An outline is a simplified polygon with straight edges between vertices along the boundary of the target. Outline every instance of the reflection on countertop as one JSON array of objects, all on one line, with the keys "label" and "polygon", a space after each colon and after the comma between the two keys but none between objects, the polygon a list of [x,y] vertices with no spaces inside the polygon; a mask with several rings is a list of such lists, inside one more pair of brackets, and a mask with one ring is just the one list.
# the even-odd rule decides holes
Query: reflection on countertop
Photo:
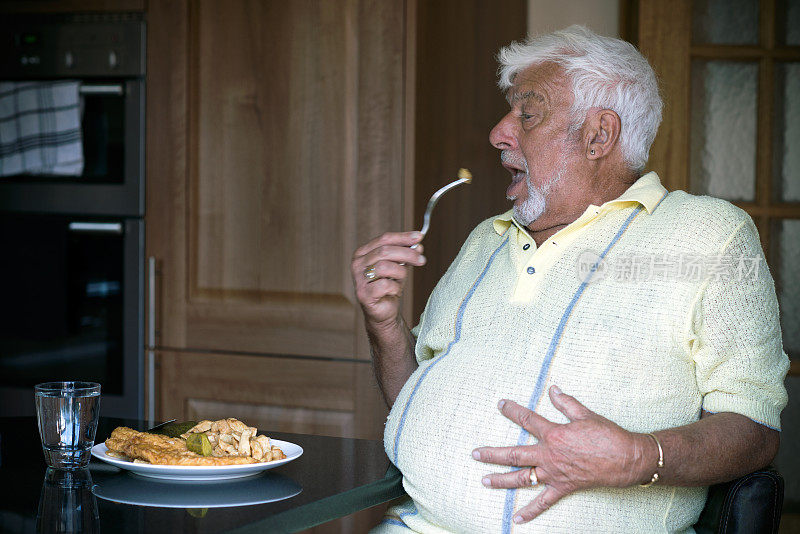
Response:
[{"label": "reflection on countertop", "polygon": [[48,468],[45,474],[40,496],[36,521],[36,532],[41,534],[48,533],[69,534],[73,533],[100,534],[100,523],[97,502],[92,492],[93,479],[87,468],[67,471]]},{"label": "reflection on countertop", "polygon": [[245,478],[205,482],[160,480],[138,476],[132,473],[110,473],[104,468],[104,472],[94,473],[94,484],[91,491],[97,497],[118,503],[144,506],[168,508],[217,508],[237,506],[246,506],[274,502],[292,497],[302,492],[302,487],[290,477],[276,473],[264,473]]}]

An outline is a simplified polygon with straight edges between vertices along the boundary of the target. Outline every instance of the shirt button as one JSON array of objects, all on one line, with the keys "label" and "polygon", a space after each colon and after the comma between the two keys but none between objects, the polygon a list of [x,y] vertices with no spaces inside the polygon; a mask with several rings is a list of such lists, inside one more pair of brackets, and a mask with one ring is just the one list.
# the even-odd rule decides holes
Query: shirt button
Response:
[{"label": "shirt button", "polygon": [[530,248],[530,244],[527,243],[523,245],[523,250],[528,250]]},{"label": "shirt button", "polygon": [[527,269],[527,273],[530,274],[534,274],[535,272],[535,268],[533,266],[529,266]]}]

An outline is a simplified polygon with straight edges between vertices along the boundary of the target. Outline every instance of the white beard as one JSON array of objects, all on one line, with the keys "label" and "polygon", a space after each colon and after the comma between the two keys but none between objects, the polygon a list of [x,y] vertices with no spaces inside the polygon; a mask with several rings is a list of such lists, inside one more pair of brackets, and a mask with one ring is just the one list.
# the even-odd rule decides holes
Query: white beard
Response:
[{"label": "white beard", "polygon": [[[525,183],[527,191],[527,198],[523,201],[519,203],[515,203],[513,207],[514,216],[518,223],[524,226],[528,226],[542,215],[546,209],[547,199],[552,188],[555,185],[563,178],[566,173],[566,168],[567,164],[566,159],[562,158],[561,166],[557,173],[546,183],[540,189],[533,186],[527,166],[525,161],[525,168],[526,172]],[[517,197],[508,197],[509,200],[515,200]]]}]

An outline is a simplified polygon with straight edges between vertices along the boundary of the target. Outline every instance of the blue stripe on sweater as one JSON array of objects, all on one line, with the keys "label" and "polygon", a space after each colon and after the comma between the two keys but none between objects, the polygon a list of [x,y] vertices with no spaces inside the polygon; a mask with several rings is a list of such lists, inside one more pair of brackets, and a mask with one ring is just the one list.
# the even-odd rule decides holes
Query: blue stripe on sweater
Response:
[{"label": "blue stripe on sweater", "polygon": [[495,250],[491,255],[485,267],[464,298],[457,312],[454,338],[449,344],[444,354],[438,358],[423,371],[413,389],[403,409],[394,444],[393,464],[397,466],[398,458],[399,443],[409,407],[420,385],[432,368],[446,356],[447,356],[454,345],[460,340],[461,332],[461,324],[466,305],[485,276],[498,253],[508,242],[509,238],[507,237]]},{"label": "blue stripe on sweater", "polygon": [[[562,316],[555,333],[551,340],[533,391],[528,403],[528,409],[533,411],[540,400],[553,356],[560,341],[567,322],[575,306],[597,269],[599,264],[605,257],[608,252],[617,242],[633,220],[643,210],[640,205],[625,221],[612,240],[592,266],[586,278],[580,285]],[[504,508],[502,530],[503,534],[509,534],[511,529],[511,521],[517,488],[507,490]],[[527,442],[530,433],[522,427],[516,445],[520,446]]]}]

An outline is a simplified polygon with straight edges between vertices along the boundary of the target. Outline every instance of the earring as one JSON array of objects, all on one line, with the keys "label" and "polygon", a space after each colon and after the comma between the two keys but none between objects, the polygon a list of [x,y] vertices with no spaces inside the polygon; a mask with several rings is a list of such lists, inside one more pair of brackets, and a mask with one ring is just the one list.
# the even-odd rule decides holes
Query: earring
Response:
[{"label": "earring", "polygon": [[594,155],[595,154],[595,150],[593,149],[591,149],[590,152],[591,155]]}]

